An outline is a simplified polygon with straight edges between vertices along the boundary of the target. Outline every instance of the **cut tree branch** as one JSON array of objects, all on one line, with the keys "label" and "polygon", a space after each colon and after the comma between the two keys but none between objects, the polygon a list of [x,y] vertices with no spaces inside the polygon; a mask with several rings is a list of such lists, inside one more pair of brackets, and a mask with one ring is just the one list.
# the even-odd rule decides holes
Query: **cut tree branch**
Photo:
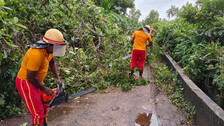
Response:
[{"label": "cut tree branch", "polygon": [[[101,35],[90,28],[89,28],[79,16],[77,13],[74,13],[75,15],[84,26],[89,30],[98,36],[102,37],[102,35]],[[72,13],[72,10],[68,7],[66,3],[65,2],[63,3],[66,8]]]}]

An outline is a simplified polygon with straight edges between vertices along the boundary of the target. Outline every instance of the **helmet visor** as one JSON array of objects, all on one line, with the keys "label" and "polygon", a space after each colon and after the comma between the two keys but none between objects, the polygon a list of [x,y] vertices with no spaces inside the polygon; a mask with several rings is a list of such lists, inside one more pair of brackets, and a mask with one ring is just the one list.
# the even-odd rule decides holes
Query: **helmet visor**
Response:
[{"label": "helmet visor", "polygon": [[144,26],[143,30],[146,35],[149,33],[149,30],[145,27]]},{"label": "helmet visor", "polygon": [[60,56],[58,57],[63,56],[65,55],[66,45],[58,45],[54,44],[53,49],[53,55],[56,56]]}]

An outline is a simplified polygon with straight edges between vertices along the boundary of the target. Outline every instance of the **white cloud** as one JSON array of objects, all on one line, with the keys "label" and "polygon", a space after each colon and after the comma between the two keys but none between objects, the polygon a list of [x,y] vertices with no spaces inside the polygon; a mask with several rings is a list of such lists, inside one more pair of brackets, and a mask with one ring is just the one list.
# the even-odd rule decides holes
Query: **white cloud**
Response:
[{"label": "white cloud", "polygon": [[166,12],[171,6],[172,5],[173,5],[180,8],[188,2],[191,3],[195,4],[195,0],[135,0],[135,8],[140,10],[142,15],[141,14],[140,20],[142,20],[148,15],[151,10],[157,10],[159,12],[160,18],[166,18],[167,20]]}]

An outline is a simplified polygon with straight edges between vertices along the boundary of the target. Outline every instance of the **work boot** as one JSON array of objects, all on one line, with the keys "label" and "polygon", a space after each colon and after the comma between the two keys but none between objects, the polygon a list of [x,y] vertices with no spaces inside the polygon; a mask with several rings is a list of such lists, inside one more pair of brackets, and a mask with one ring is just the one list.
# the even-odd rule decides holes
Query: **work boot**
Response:
[{"label": "work boot", "polygon": [[143,74],[143,70],[139,70],[139,79],[140,79],[144,78],[142,76]]},{"label": "work boot", "polygon": [[143,79],[143,77],[141,76],[139,76],[139,79]]},{"label": "work boot", "polygon": [[131,73],[129,74],[129,78],[132,77],[133,77],[134,70],[131,70]]}]

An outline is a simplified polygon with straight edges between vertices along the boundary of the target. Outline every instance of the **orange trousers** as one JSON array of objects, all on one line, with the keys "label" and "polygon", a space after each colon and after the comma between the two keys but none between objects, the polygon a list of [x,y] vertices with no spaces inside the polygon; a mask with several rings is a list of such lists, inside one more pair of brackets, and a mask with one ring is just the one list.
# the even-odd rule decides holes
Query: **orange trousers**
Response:
[{"label": "orange trousers", "polygon": [[47,113],[47,110],[45,109],[44,108],[41,96],[41,90],[35,87],[29,82],[26,80],[22,80],[17,77],[15,83],[16,89],[17,87],[18,92],[24,101],[25,104],[27,109],[30,113],[32,117],[32,124],[36,125],[40,125],[44,123],[43,122],[44,118]]}]

